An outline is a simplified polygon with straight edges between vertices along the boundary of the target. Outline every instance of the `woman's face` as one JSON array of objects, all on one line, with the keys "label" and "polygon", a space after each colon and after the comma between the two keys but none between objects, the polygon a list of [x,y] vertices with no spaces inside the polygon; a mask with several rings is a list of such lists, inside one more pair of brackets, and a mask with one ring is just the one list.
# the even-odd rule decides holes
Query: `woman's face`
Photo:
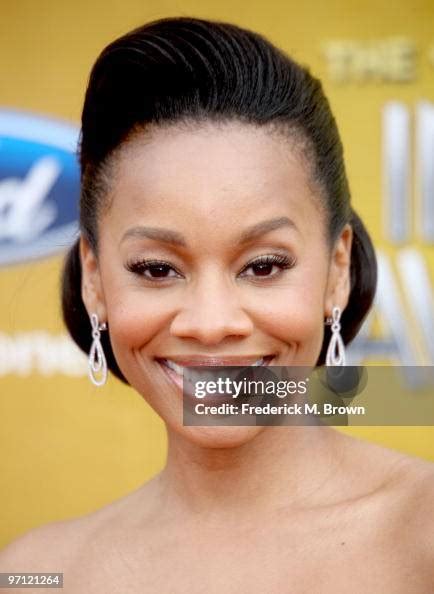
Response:
[{"label": "woman's face", "polygon": [[296,145],[276,133],[239,123],[207,124],[202,126],[157,128],[149,135],[136,138],[122,148],[114,163],[108,210],[101,214],[99,225],[99,261],[82,239],[83,296],[88,312],[97,311],[100,321],[107,321],[113,350],[120,369],[129,382],[149,403],[172,429],[198,443],[213,447],[228,446],[243,443],[261,431],[262,427],[188,427],[182,425],[182,391],[176,384],[176,373],[167,369],[167,360],[181,366],[214,365],[249,365],[265,358],[265,363],[282,366],[315,365],[322,346],[325,318],[336,304],[344,309],[348,301],[351,228],[346,227],[330,253],[327,246],[325,220],[319,205],[319,189],[312,181],[309,168]]}]

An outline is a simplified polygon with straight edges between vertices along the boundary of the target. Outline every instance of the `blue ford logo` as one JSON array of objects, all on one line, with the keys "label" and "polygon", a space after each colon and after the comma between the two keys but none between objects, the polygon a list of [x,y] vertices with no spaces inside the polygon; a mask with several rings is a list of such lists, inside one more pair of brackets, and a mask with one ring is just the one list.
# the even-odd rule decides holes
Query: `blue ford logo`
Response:
[{"label": "blue ford logo", "polygon": [[76,153],[79,129],[63,121],[14,110],[0,109],[0,265],[6,265],[44,257],[63,251],[73,242],[78,230],[78,204],[80,176]]}]

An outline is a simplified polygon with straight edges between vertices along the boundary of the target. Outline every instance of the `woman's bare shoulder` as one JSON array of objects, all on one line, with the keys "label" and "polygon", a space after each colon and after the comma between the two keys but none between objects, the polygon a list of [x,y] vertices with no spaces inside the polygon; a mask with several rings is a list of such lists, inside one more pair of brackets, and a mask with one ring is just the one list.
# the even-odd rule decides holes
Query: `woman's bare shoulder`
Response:
[{"label": "woman's bare shoulder", "polygon": [[405,531],[405,540],[409,546],[409,551],[420,551],[419,559],[425,556],[434,569],[434,463],[424,459],[346,435],[343,439],[352,441],[352,446],[348,448],[353,467],[353,477],[359,475],[360,483],[366,480],[375,487],[369,490],[368,495],[378,503],[377,507],[388,526],[396,528],[395,532],[397,537]]},{"label": "woman's bare shoulder", "polygon": [[413,505],[420,506],[424,501],[431,505],[434,486],[434,462],[430,461],[352,436],[341,434],[338,440],[343,440],[340,444],[341,448],[347,450],[347,464],[352,466],[355,474],[359,476],[361,481],[366,478],[379,486],[379,491],[386,493],[395,494]]},{"label": "woman's bare shoulder", "polygon": [[[77,567],[80,567],[81,556],[92,541],[92,532],[101,520],[101,513],[95,513],[84,517],[67,520],[52,522],[30,530],[14,540],[0,552],[0,572],[16,574],[29,573],[59,573],[63,575],[64,583],[64,592],[74,592],[78,590],[69,588],[77,573]],[[17,594],[30,592],[27,585],[26,589],[22,588],[14,589]],[[33,592],[37,590],[29,589]]]},{"label": "woman's bare shoulder", "polygon": [[396,518],[397,518],[395,534],[396,538],[395,542],[400,542],[406,560],[413,559],[419,573],[430,587],[429,591],[433,591],[434,583],[434,463],[422,460],[409,456],[403,456],[400,469],[396,476],[395,485],[397,508]]},{"label": "woman's bare shoulder", "polygon": [[110,531],[110,527],[122,522],[122,518],[127,515],[128,510],[140,499],[145,502],[147,489],[143,487],[93,512],[75,518],[59,521],[55,521],[27,531],[10,543],[0,551],[0,572],[62,572],[75,566],[77,560],[81,559],[84,551],[91,547],[94,540],[99,539],[101,534]]},{"label": "woman's bare shoulder", "polygon": [[403,456],[400,469],[396,477],[396,489],[401,494],[403,526],[406,526],[406,530],[418,543],[429,559],[434,569],[434,463],[410,456]]},{"label": "woman's bare shoulder", "polygon": [[16,573],[31,572],[63,572],[73,560],[75,552],[80,549],[80,545],[85,535],[85,522],[75,519],[69,520],[52,522],[29,530],[14,540],[0,551],[0,572]]}]

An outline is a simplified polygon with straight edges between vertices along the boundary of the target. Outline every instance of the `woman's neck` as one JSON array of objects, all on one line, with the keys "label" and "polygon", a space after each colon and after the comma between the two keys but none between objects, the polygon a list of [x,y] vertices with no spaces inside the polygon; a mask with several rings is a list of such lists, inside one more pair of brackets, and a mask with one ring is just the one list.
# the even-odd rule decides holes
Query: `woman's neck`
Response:
[{"label": "woman's neck", "polygon": [[310,426],[306,427],[268,427],[248,442],[240,446],[220,449],[200,447],[179,434],[169,431],[168,462],[159,477],[161,494],[170,509],[213,516],[234,515],[251,517],[252,512],[262,513],[290,506],[294,508],[308,507],[332,498],[337,489],[335,472],[340,462],[339,433],[325,426]]}]

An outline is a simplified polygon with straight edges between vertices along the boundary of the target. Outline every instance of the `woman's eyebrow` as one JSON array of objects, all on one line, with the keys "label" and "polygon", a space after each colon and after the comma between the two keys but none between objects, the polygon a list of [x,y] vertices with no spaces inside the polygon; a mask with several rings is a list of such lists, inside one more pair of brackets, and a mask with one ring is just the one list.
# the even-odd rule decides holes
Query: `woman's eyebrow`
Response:
[{"label": "woman's eyebrow", "polygon": [[293,221],[287,217],[279,217],[257,223],[243,231],[240,237],[239,243],[241,244],[246,243],[256,238],[274,230],[278,229],[282,227],[289,227],[297,231],[299,230]]},{"label": "woman's eyebrow", "polygon": [[128,238],[130,237],[139,238],[147,238],[171,244],[185,247],[187,244],[183,235],[178,232],[164,228],[141,226],[136,226],[126,231],[120,240],[120,244]]},{"label": "woman's eyebrow", "polygon": [[[129,237],[141,238],[145,237],[154,240],[174,245],[186,247],[187,243],[183,235],[176,231],[158,227],[136,226],[125,232],[120,241],[120,244]],[[239,240],[240,244],[246,243],[254,239],[267,233],[282,227],[289,227],[297,231],[298,230],[294,222],[287,217],[278,217],[257,223],[246,229],[241,233]]]}]

